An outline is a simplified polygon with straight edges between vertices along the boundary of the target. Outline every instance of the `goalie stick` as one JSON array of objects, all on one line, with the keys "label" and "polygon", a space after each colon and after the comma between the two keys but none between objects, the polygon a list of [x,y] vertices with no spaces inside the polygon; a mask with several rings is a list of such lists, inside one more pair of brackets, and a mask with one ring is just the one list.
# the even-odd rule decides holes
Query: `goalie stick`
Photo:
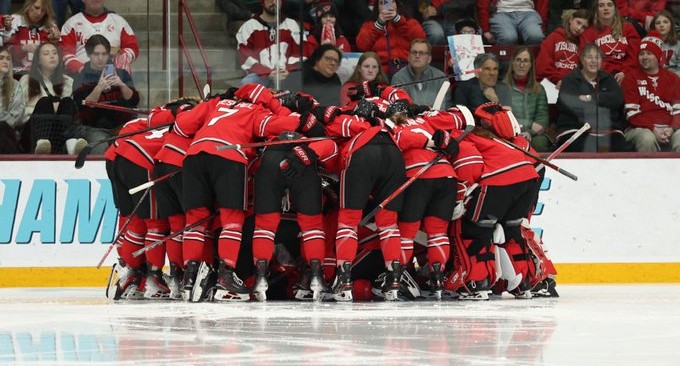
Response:
[{"label": "goalie stick", "polygon": [[250,143],[244,144],[237,144],[217,146],[215,150],[222,151],[220,150],[240,149],[255,148],[272,146],[290,144],[294,144],[309,143],[326,140],[332,140],[340,137],[334,136],[329,137],[317,137],[305,138],[286,140],[277,140],[261,142]]}]

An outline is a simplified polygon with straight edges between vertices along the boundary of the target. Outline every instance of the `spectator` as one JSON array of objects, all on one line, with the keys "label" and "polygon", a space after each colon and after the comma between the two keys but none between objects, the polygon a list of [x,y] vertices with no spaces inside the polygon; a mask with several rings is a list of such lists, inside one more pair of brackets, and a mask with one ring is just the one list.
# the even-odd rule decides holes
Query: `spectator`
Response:
[{"label": "spectator", "polygon": [[394,1],[391,5],[381,4],[377,7],[373,7],[373,15],[371,20],[365,22],[360,29],[357,39],[357,48],[362,51],[374,51],[379,55],[382,61],[383,71],[390,77],[406,65],[409,51],[410,43],[413,39],[426,37],[425,33],[417,20],[400,15],[397,7],[398,1]]},{"label": "spectator", "polygon": [[511,106],[513,113],[522,128],[520,135],[530,142],[532,147],[539,152],[545,152],[550,150],[552,143],[545,131],[549,124],[547,95],[542,85],[536,80],[534,60],[533,55],[526,46],[519,46],[513,51],[510,65],[504,79],[504,83],[510,88],[512,96]]},{"label": "spectator", "polygon": [[537,75],[539,80],[546,78],[554,84],[559,89],[563,78],[570,72],[578,67],[578,57],[579,37],[588,26],[589,11],[585,9],[569,10],[564,13],[563,27],[557,29],[546,37],[545,41],[541,45],[536,62]]},{"label": "spectator", "polygon": [[315,27],[308,37],[304,45],[304,53],[305,57],[310,57],[313,51],[321,44],[331,44],[335,46],[342,52],[351,52],[351,47],[347,39],[343,36],[341,28],[337,22],[338,13],[337,9],[333,3],[324,3],[319,5],[315,8],[317,23]]},{"label": "spectator", "polygon": [[[408,60],[408,65],[395,74],[392,80],[392,85],[410,84],[401,86],[412,98],[414,104],[433,106],[433,104],[442,86],[446,80],[444,73],[436,68],[430,65],[432,58],[431,53],[432,47],[430,43],[424,39],[415,39],[411,42]],[[450,89],[447,89],[443,104],[438,109],[445,110],[452,106],[452,99]],[[417,81],[433,79],[439,77],[440,79],[417,83]]]},{"label": "spectator", "polygon": [[625,133],[626,140],[632,143],[638,152],[652,152],[669,149],[673,151],[680,151],[680,107],[679,76],[661,67],[664,63],[663,42],[653,31],[642,40],[638,57],[639,67],[625,76],[623,83],[626,117],[630,128]]},{"label": "spectator", "polygon": [[14,74],[24,74],[30,70],[34,52],[39,44],[47,42],[58,42],[60,37],[60,33],[59,29],[56,25],[52,8],[48,0],[26,0],[19,13],[13,15],[10,27],[6,28],[3,33],[3,39],[6,46],[7,44],[15,62]]},{"label": "spectator", "polygon": [[[487,42],[505,45],[519,44],[520,37],[525,45],[539,44],[543,41],[544,37],[542,26],[547,23],[548,7],[548,0],[525,1],[503,0],[479,0],[477,3],[478,19],[483,32],[483,36]],[[495,13],[490,9],[492,4],[494,4]]]},{"label": "spectator", "polygon": [[73,79],[64,74],[64,65],[57,46],[52,43],[43,43],[34,51],[38,62],[33,62],[30,72],[22,77],[19,82],[20,92],[25,102],[25,106],[21,122],[23,126],[22,135],[22,142],[25,151],[33,151],[37,154],[64,153],[76,154],[87,145],[87,141],[80,138],[81,134],[74,120],[77,111],[77,107],[71,98],[72,92]]},{"label": "spectator", "polygon": [[75,15],[83,10],[83,0],[51,0],[57,21],[59,26],[63,25],[66,19],[67,6],[70,7],[71,15]]},{"label": "spectator", "polygon": [[20,152],[17,136],[15,128],[23,112],[23,99],[18,91],[18,83],[13,76],[11,55],[6,47],[0,47],[0,154],[8,154]]},{"label": "spectator", "polygon": [[331,44],[324,44],[316,48],[311,56],[303,65],[302,80],[302,88],[298,80],[294,77],[287,78],[283,85],[283,89],[293,91],[303,91],[312,96],[321,104],[326,106],[331,105],[337,106],[340,102],[340,95],[341,83],[337,73],[338,68],[342,59],[342,52],[335,46]]},{"label": "spectator", "polygon": [[248,20],[252,18],[256,15],[246,4],[244,0],[217,0],[217,4],[220,10],[227,14],[226,26],[227,32],[230,37],[234,37],[243,24]]},{"label": "spectator", "polygon": [[[125,70],[110,68],[108,72],[106,67],[109,62],[111,49],[110,43],[104,36],[96,34],[89,38],[85,45],[86,52],[90,60],[84,66],[83,70],[75,76],[73,87],[73,98],[77,105],[81,106],[79,115],[82,123],[85,127],[87,141],[93,143],[114,136],[122,125],[131,119],[136,115],[102,108],[93,108],[86,106],[82,106],[82,101],[97,102],[132,108],[137,106],[139,102],[139,92],[135,89],[131,76]],[[93,149],[92,154],[102,155],[108,146],[101,144]]]},{"label": "spectator", "polygon": [[479,27],[476,21],[470,18],[464,18],[457,21],[454,25],[454,30],[455,34],[479,34]]},{"label": "spectator", "polygon": [[557,146],[563,143],[586,122],[591,123],[592,129],[590,134],[584,134],[571,144],[566,151],[578,152],[615,151],[627,151],[627,145],[623,136],[623,128],[622,109],[624,101],[623,96],[623,91],[612,75],[602,70],[603,56],[602,50],[595,43],[584,46],[580,54],[580,66],[565,76],[558,96],[559,114],[556,125],[557,133]]},{"label": "spectator", "polygon": [[74,15],[68,19],[62,28],[62,41],[61,45],[63,49],[65,65],[69,73],[75,74],[81,72],[88,59],[84,46],[86,41],[94,34],[100,34],[106,37],[110,43],[115,67],[131,73],[131,65],[139,54],[138,40],[131,27],[124,18],[114,13],[109,12],[104,6],[105,0],[83,0],[84,8],[82,12]]},{"label": "spectator", "polygon": [[454,92],[454,104],[459,105],[463,105],[472,110],[485,103],[491,102],[498,103],[505,106],[510,106],[512,102],[511,90],[504,83],[498,83],[499,67],[499,62],[497,57],[491,53],[484,53],[476,56],[473,65],[476,70],[474,78],[459,83]]},{"label": "spectator", "polygon": [[636,68],[635,56],[638,52],[640,42],[640,38],[634,27],[629,23],[625,21],[619,13],[613,0],[597,0],[594,4],[593,15],[593,19],[591,24],[580,37],[580,45],[582,46],[590,43],[594,43],[600,47],[604,53],[603,70],[613,75],[619,84],[623,79],[627,70]]},{"label": "spectator", "polygon": [[[236,35],[241,66],[247,74],[241,81],[241,85],[256,83],[269,87],[276,85],[276,80],[282,82],[288,77],[290,73],[299,69],[301,60],[300,29],[297,22],[290,18],[282,17],[277,28],[276,10],[281,4],[281,0],[263,0],[263,12],[244,23]],[[276,34],[277,30],[280,44],[276,45]]]},{"label": "spectator", "polygon": [[616,0],[616,5],[621,15],[629,21],[637,22],[646,31],[650,30],[653,20],[654,15],[666,7],[666,0]]},{"label": "spectator", "polygon": [[663,42],[664,57],[666,61],[665,68],[679,75],[680,75],[680,44],[675,21],[672,15],[666,10],[660,10],[654,17],[652,24],[652,30],[656,30],[659,34]]},{"label": "spectator", "polygon": [[433,0],[431,1],[421,1],[418,9],[421,14],[423,20],[421,24],[427,36],[427,40],[434,45],[447,45],[447,36],[457,34],[455,27],[456,22],[466,18],[471,19],[475,17],[475,0]]},{"label": "spectator", "polygon": [[340,94],[340,106],[347,106],[351,101],[349,93],[350,89],[365,81],[375,81],[380,84],[388,84],[387,77],[381,67],[381,61],[379,57],[375,52],[367,51],[361,55],[352,74],[342,87]]},{"label": "spectator", "polygon": [[589,11],[592,7],[592,0],[549,0],[547,34],[554,32],[559,27],[564,27],[563,22],[566,11],[584,9]]}]

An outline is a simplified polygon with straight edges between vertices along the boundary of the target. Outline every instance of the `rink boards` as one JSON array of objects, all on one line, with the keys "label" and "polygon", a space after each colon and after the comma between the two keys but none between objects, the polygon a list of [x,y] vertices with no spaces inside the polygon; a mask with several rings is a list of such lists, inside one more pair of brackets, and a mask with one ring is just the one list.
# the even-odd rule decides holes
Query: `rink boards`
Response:
[{"label": "rink boards", "polygon": [[[647,283],[680,282],[680,164],[680,159],[662,154],[663,158],[621,159],[588,159],[572,158],[555,160],[556,164],[579,176],[579,181],[573,181],[551,170],[547,172],[532,223],[541,234],[549,255],[556,264],[560,283]],[[99,286],[106,282],[109,270],[94,268],[116,235],[116,212],[103,161],[88,161],[81,170],[74,169],[73,161],[0,161],[0,286]],[[115,252],[106,260],[104,267],[111,266],[115,257]]]}]

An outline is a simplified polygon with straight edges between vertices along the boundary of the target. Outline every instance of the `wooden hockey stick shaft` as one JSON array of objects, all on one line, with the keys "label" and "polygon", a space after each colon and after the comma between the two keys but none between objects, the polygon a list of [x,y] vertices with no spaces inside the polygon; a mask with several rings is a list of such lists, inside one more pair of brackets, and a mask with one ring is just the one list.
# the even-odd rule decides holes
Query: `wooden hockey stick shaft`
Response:
[{"label": "wooden hockey stick shaft", "polygon": [[140,199],[135,206],[123,225],[121,227],[113,241],[110,245],[107,250],[98,263],[96,267],[98,269],[100,269],[103,263],[111,252],[120,238],[126,230],[134,215],[141,205],[144,200],[148,194],[150,190],[150,188],[145,191]]},{"label": "wooden hockey stick shaft", "polygon": [[211,214],[211,215],[200,220],[182,229],[168,235],[134,252],[132,256],[137,257],[148,251],[165,242],[178,236],[186,231],[193,229],[218,216],[216,214]]}]

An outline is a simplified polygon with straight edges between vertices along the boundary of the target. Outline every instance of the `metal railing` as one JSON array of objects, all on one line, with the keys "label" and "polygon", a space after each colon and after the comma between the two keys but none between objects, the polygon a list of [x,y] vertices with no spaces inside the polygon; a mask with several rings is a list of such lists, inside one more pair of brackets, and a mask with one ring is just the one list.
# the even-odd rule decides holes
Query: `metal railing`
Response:
[{"label": "metal railing", "polygon": [[[206,84],[212,88],[212,70],[203,46],[188,5],[186,0],[178,0],[177,18],[178,52],[178,63],[177,67],[178,73],[178,91],[179,97],[184,96],[184,61],[185,57],[198,92],[204,99],[203,91],[204,89],[200,79],[184,36],[184,16],[186,13],[186,19],[204,64],[206,71]],[[168,41],[168,2],[163,1],[163,38],[162,43],[163,51],[162,66],[164,70],[168,70],[168,61],[167,57]]]}]

